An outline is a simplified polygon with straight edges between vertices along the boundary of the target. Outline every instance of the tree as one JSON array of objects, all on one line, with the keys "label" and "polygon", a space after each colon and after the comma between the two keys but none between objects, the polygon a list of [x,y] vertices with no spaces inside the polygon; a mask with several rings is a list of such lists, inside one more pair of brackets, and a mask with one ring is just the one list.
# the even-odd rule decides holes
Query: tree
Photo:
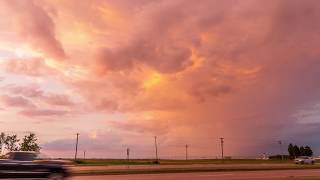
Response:
[{"label": "tree", "polygon": [[290,158],[294,158],[295,155],[294,150],[294,146],[290,143],[288,146],[288,151]]},{"label": "tree", "polygon": [[17,135],[10,135],[12,136],[8,135],[10,136],[6,136],[5,140],[4,144],[5,142],[5,148],[10,151],[17,151],[19,149],[17,145],[17,144],[20,140],[17,137]]},{"label": "tree", "polygon": [[34,133],[30,133],[30,134],[24,137],[21,144],[20,145],[20,150],[23,151],[35,151],[37,152],[41,150],[39,149],[41,149],[37,143],[37,139],[38,140],[35,134]]},{"label": "tree", "polygon": [[6,140],[6,136],[5,133],[1,132],[0,135],[0,153],[2,153],[2,150]]},{"label": "tree", "polygon": [[305,149],[302,145],[299,150],[300,150],[300,156],[307,156],[305,155],[306,153]]},{"label": "tree", "polygon": [[300,150],[298,146],[296,145],[294,145],[293,149],[294,153],[294,157],[296,157],[300,156]]},{"label": "tree", "polygon": [[309,157],[313,155],[313,153],[312,149],[308,146],[307,146],[303,149],[305,149],[305,154],[303,155],[308,156],[309,156]]}]

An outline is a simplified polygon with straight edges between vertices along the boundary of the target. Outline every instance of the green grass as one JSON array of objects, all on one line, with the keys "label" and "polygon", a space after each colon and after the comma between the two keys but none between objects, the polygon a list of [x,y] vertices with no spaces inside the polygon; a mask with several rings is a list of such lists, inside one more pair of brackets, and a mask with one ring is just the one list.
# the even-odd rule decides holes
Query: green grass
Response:
[{"label": "green grass", "polygon": [[162,160],[161,159],[160,164],[199,164],[276,164],[283,164],[292,163],[292,161],[290,160],[282,160],[284,161],[278,160],[265,160],[247,159],[228,159],[224,160],[218,159],[204,159],[206,160],[201,159],[199,160]]},{"label": "green grass", "polygon": [[[197,160],[159,160],[159,164],[164,165],[178,165],[199,164],[293,164],[292,160],[267,160],[245,159],[230,159],[226,160],[216,159],[199,159]],[[92,165],[96,166],[115,165],[148,165],[157,164],[155,160],[147,159],[134,159],[129,161],[124,159],[88,159],[86,160],[79,160],[75,161],[76,166],[77,165],[84,165],[88,166]]]},{"label": "green grass", "polygon": [[96,166],[116,165],[149,165],[156,164],[154,161],[150,160],[131,160],[129,161],[121,159],[90,159],[86,160],[78,160],[73,162],[77,165]]}]

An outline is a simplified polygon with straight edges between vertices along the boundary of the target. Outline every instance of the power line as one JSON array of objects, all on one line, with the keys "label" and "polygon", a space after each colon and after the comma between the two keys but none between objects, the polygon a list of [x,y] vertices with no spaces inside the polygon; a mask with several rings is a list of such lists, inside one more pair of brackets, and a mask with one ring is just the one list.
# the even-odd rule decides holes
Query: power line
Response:
[{"label": "power line", "polygon": [[77,160],[77,155],[78,147],[78,143],[79,133],[77,133],[76,136],[77,136],[76,139],[75,154],[75,160]]}]

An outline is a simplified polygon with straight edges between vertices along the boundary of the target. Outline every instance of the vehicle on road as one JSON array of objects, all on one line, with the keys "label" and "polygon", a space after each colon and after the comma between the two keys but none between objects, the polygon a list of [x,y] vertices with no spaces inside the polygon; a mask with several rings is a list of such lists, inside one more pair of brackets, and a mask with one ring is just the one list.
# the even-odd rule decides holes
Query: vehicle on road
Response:
[{"label": "vehicle on road", "polygon": [[305,156],[301,156],[299,157],[294,160],[295,164],[314,164],[315,163],[315,159],[311,157]]},{"label": "vehicle on road", "polygon": [[63,161],[57,161],[51,160],[39,153],[33,152],[19,151],[14,152],[10,152],[5,155],[4,159],[0,159],[0,179],[15,178],[13,179],[20,178],[46,178],[54,180],[62,180],[69,176],[68,170],[65,166]]}]

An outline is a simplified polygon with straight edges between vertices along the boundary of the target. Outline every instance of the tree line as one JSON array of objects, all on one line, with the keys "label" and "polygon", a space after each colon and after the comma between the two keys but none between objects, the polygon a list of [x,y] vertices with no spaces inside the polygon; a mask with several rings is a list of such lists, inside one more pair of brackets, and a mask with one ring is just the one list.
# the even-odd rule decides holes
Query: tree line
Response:
[{"label": "tree line", "polygon": [[34,151],[39,152],[41,148],[38,144],[37,142],[38,140],[35,134],[34,133],[30,133],[27,135],[26,135],[21,139],[20,140],[16,134],[10,135],[6,135],[4,132],[0,133],[0,151],[1,153],[3,149],[6,149],[8,151]]},{"label": "tree line", "polygon": [[309,156],[309,157],[313,155],[313,153],[312,149],[308,146],[300,146],[300,147],[296,145],[290,144],[289,143],[288,150],[288,151],[290,158],[295,158],[299,156]]}]

